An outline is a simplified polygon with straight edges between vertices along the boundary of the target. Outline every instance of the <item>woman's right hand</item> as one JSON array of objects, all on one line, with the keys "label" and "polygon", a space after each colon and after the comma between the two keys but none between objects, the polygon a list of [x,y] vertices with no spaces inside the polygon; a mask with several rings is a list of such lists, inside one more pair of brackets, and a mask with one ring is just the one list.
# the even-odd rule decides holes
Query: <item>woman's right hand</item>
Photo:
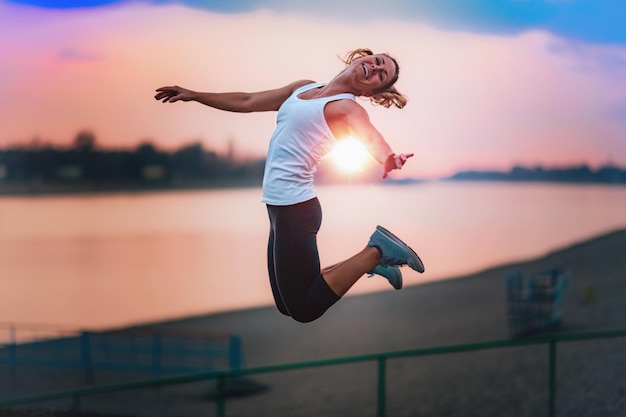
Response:
[{"label": "woman's right hand", "polygon": [[167,86],[156,89],[157,93],[155,96],[155,100],[160,100],[164,103],[168,102],[185,101],[189,101],[193,100],[193,96],[194,92],[191,91],[178,86]]},{"label": "woman's right hand", "polygon": [[403,165],[407,162],[408,158],[415,156],[413,153],[403,154],[397,154],[393,153],[389,154],[383,164],[383,179],[387,178],[389,172],[396,169],[402,169]]}]

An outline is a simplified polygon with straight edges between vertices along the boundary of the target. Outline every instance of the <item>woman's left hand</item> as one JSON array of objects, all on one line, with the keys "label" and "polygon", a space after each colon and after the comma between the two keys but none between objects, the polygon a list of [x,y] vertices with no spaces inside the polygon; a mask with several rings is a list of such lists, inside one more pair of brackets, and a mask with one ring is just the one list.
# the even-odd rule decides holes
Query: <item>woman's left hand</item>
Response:
[{"label": "woman's left hand", "polygon": [[395,169],[401,169],[403,165],[407,162],[408,158],[409,158],[415,155],[411,153],[406,154],[389,154],[386,159],[383,165],[383,179],[387,178],[389,172]]}]

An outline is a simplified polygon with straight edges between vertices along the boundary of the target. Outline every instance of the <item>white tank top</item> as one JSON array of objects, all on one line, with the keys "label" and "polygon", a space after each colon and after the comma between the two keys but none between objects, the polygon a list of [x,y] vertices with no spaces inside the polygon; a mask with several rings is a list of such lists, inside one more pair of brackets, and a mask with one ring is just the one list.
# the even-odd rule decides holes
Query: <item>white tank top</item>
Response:
[{"label": "white tank top", "polygon": [[298,88],[281,106],[277,115],[276,128],[270,140],[267,156],[263,181],[263,202],[272,205],[290,205],[304,202],[316,196],[313,186],[313,177],[319,162],[332,148],[336,140],[324,117],[324,108],[328,102],[343,99],[355,100],[355,96],[347,93],[326,97],[311,99],[301,99],[297,96],[306,91],[324,86],[324,83],[313,83]]}]

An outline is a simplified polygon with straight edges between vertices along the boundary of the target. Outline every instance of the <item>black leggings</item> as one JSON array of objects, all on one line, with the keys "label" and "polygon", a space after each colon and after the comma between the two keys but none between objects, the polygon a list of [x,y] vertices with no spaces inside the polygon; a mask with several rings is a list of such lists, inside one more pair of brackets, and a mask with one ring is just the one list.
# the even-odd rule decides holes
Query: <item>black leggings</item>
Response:
[{"label": "black leggings", "polygon": [[290,316],[295,320],[303,323],[312,321],[318,318],[341,297],[333,292],[324,279],[321,272],[316,236],[321,224],[322,216],[321,205],[316,197],[305,202],[287,206],[277,206],[267,205],[270,224],[270,230],[268,246],[268,269],[272,291],[276,305],[281,313]]}]

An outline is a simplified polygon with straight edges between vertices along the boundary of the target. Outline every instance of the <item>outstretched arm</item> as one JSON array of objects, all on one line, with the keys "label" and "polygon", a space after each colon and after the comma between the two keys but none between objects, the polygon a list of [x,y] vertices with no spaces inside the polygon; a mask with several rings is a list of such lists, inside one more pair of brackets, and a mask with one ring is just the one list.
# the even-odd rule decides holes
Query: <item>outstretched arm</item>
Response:
[{"label": "outstretched arm", "polygon": [[337,137],[354,136],[361,139],[365,144],[369,152],[383,167],[383,172],[382,177],[386,178],[389,172],[395,169],[401,169],[408,159],[414,155],[413,153],[401,154],[395,154],[380,132],[372,125],[366,110],[357,103],[351,100],[340,100],[329,103],[325,110],[325,115],[330,128]]},{"label": "outstretched arm", "polygon": [[205,92],[198,92],[190,90],[177,86],[170,86],[158,88],[154,99],[166,102],[185,101],[195,101],[216,109],[234,112],[246,112],[277,111],[285,100],[299,87],[312,82],[308,80],[299,80],[283,87],[276,89],[250,93],[238,92],[215,93]]}]

